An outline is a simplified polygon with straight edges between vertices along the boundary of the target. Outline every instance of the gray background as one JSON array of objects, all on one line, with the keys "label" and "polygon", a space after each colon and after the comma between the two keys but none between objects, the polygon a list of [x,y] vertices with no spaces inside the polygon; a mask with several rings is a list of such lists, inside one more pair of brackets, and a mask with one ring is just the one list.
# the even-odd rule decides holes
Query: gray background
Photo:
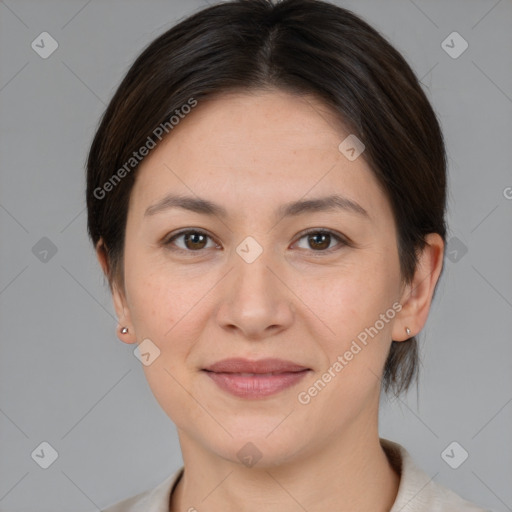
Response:
[{"label": "gray background", "polygon": [[[153,397],[131,345],[122,344],[115,335],[116,321],[108,290],[86,235],[84,160],[101,113],[130,64],[144,46],[183,17],[207,5],[202,1],[36,1],[8,0],[0,3],[0,233],[0,434],[0,511],[93,511],[157,484],[182,464],[175,428]],[[382,399],[380,435],[402,443],[435,481],[494,511],[512,511],[512,188],[512,92],[512,2],[503,0],[397,1],[338,1],[339,5],[353,9],[389,38],[414,68],[442,123],[449,155],[449,256],[428,323],[420,337],[422,362],[419,397],[414,388],[399,400]],[[470,454],[458,470],[447,466],[440,453],[455,440]],[[30,46],[42,31],[48,31],[60,46],[48,59],[42,59]],[[54,447],[59,457],[48,469],[42,469],[30,455],[44,440]],[[458,31],[470,46],[455,60],[440,45],[452,31]]]}]

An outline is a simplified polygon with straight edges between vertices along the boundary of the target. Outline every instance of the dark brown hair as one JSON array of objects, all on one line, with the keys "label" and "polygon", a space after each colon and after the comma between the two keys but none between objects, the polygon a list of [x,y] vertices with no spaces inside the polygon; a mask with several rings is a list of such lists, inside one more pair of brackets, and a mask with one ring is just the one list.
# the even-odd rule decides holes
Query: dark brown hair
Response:
[{"label": "dark brown hair", "polygon": [[[166,126],[169,134],[184,106],[219,93],[244,90],[277,89],[300,95],[312,95],[322,101],[366,146],[362,156],[373,171],[390,202],[397,227],[400,264],[403,281],[410,283],[416,267],[418,253],[424,246],[426,233],[438,233],[445,241],[446,159],[443,137],[437,118],[413,71],[398,51],[372,27],[350,11],[320,0],[285,0],[278,2],[263,0],[234,0],[206,8],[185,19],[149,44],[131,66],[106,109],[92,143],[87,163],[87,188],[88,232],[95,248],[101,236],[109,264],[108,281],[124,291],[123,252],[128,204],[135,177],[138,160],[133,160],[140,147],[152,147],[160,141],[158,127]],[[391,387],[397,396],[408,388],[417,375],[419,362],[417,340],[413,337],[405,342],[393,342],[384,368],[383,386],[386,393]]]}]

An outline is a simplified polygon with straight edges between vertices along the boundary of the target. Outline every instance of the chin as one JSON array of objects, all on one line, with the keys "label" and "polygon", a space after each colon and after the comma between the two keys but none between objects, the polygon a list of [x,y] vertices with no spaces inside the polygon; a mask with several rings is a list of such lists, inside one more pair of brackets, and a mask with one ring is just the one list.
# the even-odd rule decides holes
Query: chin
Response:
[{"label": "chin", "polygon": [[[248,421],[246,430],[230,431],[234,437],[224,436],[220,439],[213,439],[207,436],[204,440],[209,444],[209,450],[225,460],[241,466],[258,469],[273,468],[290,462],[298,456],[307,440],[299,433],[293,434],[284,428],[280,431],[275,429],[279,422],[274,422],[271,429],[265,421],[258,424]],[[243,422],[239,422],[239,427],[243,428]]]}]

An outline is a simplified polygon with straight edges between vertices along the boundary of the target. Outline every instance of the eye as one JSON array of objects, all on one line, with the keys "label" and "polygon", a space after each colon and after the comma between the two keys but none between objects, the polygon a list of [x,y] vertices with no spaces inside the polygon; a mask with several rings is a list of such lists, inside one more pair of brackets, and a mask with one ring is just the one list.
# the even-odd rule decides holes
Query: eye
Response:
[{"label": "eye", "polygon": [[208,239],[212,240],[210,236],[204,232],[200,230],[195,229],[193,230],[188,230],[182,231],[172,236],[164,241],[164,246],[169,246],[175,242],[173,241],[183,238],[184,247],[177,246],[177,248],[169,247],[173,250],[188,252],[196,252],[206,248],[206,244]]},{"label": "eye", "polygon": [[[198,229],[189,229],[178,232],[164,240],[163,245],[174,251],[183,252],[199,252],[204,249],[215,247],[219,247],[207,233]],[[298,241],[305,239],[308,245],[305,249],[313,250],[313,252],[329,252],[336,250],[336,246],[332,247],[331,244],[334,240],[338,241],[338,246],[349,246],[350,244],[344,237],[330,230],[320,229],[312,229],[302,233]],[[183,245],[181,246],[175,242],[182,239]],[[208,240],[212,241],[213,245],[208,246]]]},{"label": "eye", "polygon": [[330,252],[334,249],[330,246],[333,239],[338,241],[341,246],[349,245],[347,241],[344,238],[330,230],[314,229],[303,233],[299,240],[305,239],[308,246],[306,249],[312,248],[314,252]]}]

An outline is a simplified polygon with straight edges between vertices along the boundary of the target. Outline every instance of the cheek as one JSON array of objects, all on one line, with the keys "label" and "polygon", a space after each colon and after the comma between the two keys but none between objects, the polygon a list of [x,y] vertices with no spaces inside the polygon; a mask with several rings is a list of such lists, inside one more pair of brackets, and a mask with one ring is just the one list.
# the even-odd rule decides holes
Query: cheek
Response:
[{"label": "cheek", "polygon": [[[380,370],[389,349],[393,320],[397,312],[400,282],[398,256],[391,250],[385,254],[373,253],[371,257],[365,258],[332,274],[330,279],[319,285],[304,287],[300,295],[322,321],[318,323],[323,334],[318,338],[331,364],[348,351],[347,356],[350,360],[347,366],[355,368],[361,365],[369,366],[376,374]],[[353,375],[352,371],[346,371],[346,377]]]},{"label": "cheek", "polygon": [[[148,251],[144,250],[135,243],[128,243],[125,250],[125,279],[130,316],[136,331],[141,336],[154,338],[156,343],[161,342],[165,333],[169,331],[183,314],[182,310],[188,297],[181,288],[179,274],[171,274],[170,269],[158,262]],[[132,236],[132,240],[136,238]]]},{"label": "cheek", "polygon": [[143,251],[131,254],[131,266],[126,265],[126,287],[131,318],[138,341],[148,338],[158,347],[161,353],[161,362],[167,367],[171,367],[182,373],[188,356],[196,342],[201,336],[201,332],[211,315],[211,297],[216,284],[221,277],[215,271],[209,272],[193,266],[178,268],[163,257],[145,256]]},{"label": "cheek", "polygon": [[383,258],[373,256],[357,263],[344,268],[339,272],[333,273],[323,286],[316,289],[311,287],[311,301],[337,323],[344,325],[358,325],[364,328],[370,320],[372,324],[378,319],[380,313],[384,313],[398,296],[399,288],[399,275],[391,261],[386,262]]},{"label": "cheek", "polygon": [[[388,273],[382,273],[382,266],[376,261],[362,269],[355,269],[325,285],[315,300],[323,299],[315,311],[323,322],[318,322],[324,335],[316,334],[316,341],[325,355],[322,366],[300,390],[303,394],[299,398],[302,407],[315,409],[319,414],[309,414],[313,425],[320,429],[326,424],[332,425],[333,433],[341,423],[348,422],[372,406],[380,389],[380,377],[391,343],[391,326],[397,311],[392,307],[395,302],[398,274],[391,269]],[[323,327],[325,323],[329,329]]]},{"label": "cheek", "polygon": [[148,338],[159,349],[159,354],[151,364],[142,366],[147,381],[155,398],[161,407],[178,427],[186,428],[190,423],[201,419],[201,411],[190,401],[190,395],[186,390],[191,389],[189,380],[190,374],[195,369],[187,367],[188,357],[200,335],[203,320],[199,320],[202,302],[206,289],[199,283],[177,277],[175,273],[171,276],[168,270],[154,267],[151,271],[141,271],[135,265],[127,275],[126,283],[129,294],[129,307],[138,342]]},{"label": "cheek", "polygon": [[172,339],[175,332],[179,330],[182,339],[187,340],[183,336],[183,329],[197,313],[194,309],[194,304],[197,304],[201,297],[201,287],[191,282],[184,282],[175,276],[168,276],[162,272],[154,271],[140,276],[128,282],[131,290],[129,307],[136,332],[147,337],[153,337],[155,343],[165,349],[168,344],[165,340]]}]

